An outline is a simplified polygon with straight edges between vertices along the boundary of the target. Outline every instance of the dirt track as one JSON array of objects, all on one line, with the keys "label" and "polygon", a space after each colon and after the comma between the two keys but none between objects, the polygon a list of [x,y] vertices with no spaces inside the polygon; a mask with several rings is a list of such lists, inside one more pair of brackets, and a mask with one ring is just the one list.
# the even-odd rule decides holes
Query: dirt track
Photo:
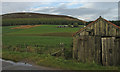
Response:
[{"label": "dirt track", "polygon": [[2,62],[2,70],[57,70],[59,69],[54,69],[46,67],[34,65],[29,64],[25,63],[17,62],[19,63],[17,63],[10,61],[0,59],[0,62]]}]

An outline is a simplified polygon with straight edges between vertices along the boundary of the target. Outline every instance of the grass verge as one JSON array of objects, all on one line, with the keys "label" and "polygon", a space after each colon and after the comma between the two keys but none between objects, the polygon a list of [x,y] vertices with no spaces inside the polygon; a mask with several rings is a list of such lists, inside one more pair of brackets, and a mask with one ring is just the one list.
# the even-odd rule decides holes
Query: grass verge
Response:
[{"label": "grass verge", "polygon": [[3,50],[2,56],[3,54],[2,58],[11,60],[16,61],[25,61],[29,63],[29,62],[33,62],[35,64],[42,66],[52,67],[55,68],[69,70],[119,70],[120,68],[120,67],[110,66],[101,66],[94,63],[84,63],[78,62],[72,59],[70,60],[66,60],[63,58],[59,57],[55,57],[51,56],[48,54],[41,54],[31,53],[21,52],[23,53],[19,52],[15,52],[11,51]]}]

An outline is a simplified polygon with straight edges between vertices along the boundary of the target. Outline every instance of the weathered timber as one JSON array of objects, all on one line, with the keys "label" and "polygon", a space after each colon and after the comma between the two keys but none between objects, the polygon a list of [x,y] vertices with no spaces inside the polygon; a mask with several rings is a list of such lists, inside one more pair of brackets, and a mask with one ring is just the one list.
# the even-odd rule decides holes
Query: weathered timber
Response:
[{"label": "weathered timber", "polygon": [[75,33],[73,36],[73,58],[74,58],[82,62],[95,62],[102,65],[107,66],[120,65],[120,27],[106,20],[101,17],[98,18],[98,19],[91,23],[89,25]]}]

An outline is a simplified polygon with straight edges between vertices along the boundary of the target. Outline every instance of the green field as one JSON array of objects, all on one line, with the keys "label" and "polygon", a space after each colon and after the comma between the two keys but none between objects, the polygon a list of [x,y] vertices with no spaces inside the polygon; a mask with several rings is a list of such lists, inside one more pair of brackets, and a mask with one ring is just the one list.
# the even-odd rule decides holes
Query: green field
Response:
[{"label": "green field", "polygon": [[[17,26],[7,26],[2,28],[3,32],[3,45],[5,48],[8,44],[9,45],[12,47],[18,45],[18,44],[23,45],[31,45],[29,46],[39,45],[39,47],[45,46],[43,47],[47,47],[51,48],[50,47],[54,49],[55,48],[59,48],[59,44],[62,43],[64,43],[66,48],[69,48],[71,46],[72,42],[72,34],[81,28],[57,28],[57,25],[42,25],[40,26],[27,29],[10,29]],[[82,25],[79,27],[83,27]]]},{"label": "green field", "polygon": [[71,49],[72,42],[72,38],[70,37],[65,37],[67,38],[63,37],[59,37],[47,36],[43,37],[45,36],[3,36],[3,48],[9,50],[13,51],[15,48],[19,49],[14,51],[26,52],[28,46],[29,47],[33,50],[31,51],[27,51],[30,52],[36,52],[37,50],[37,53],[45,53],[43,54],[47,53],[45,54],[53,53],[59,50],[61,50],[60,43],[64,43],[64,47],[67,49]]},{"label": "green field", "polygon": [[80,25],[79,28],[68,28],[70,27],[66,28],[57,28],[58,25],[42,25],[40,26],[27,29],[9,29],[15,27],[13,26],[8,27],[10,26],[7,27],[3,27],[3,34],[16,35],[43,35],[52,36],[50,35],[54,36],[58,35],[62,36],[60,35],[65,36],[72,36],[73,33],[77,31],[82,27],[84,26],[82,25]]},{"label": "green field", "polygon": [[[77,31],[84,26],[79,26],[79,28],[57,28],[57,25],[42,25],[40,26],[27,29],[10,29],[17,26],[6,26],[2,28],[3,32],[2,43],[3,41],[3,46],[2,50],[3,58],[6,59],[14,60],[15,61],[28,60],[28,62],[32,61],[33,62],[36,64],[50,67],[66,69],[78,70],[82,69],[82,70],[86,69],[86,70],[90,69],[91,70],[116,70],[120,69],[120,67],[110,66],[112,67],[106,67],[98,65],[94,63],[82,63],[77,61],[73,59],[72,58],[72,34]],[[62,49],[63,48],[65,48],[64,55],[64,57],[62,56],[59,57],[51,56],[51,54],[56,52]],[[63,46],[60,45],[60,43],[63,43]],[[28,49],[29,47],[29,51]]]},{"label": "green field", "polygon": [[[58,25],[42,25],[40,26],[27,29],[12,29],[10,28],[18,27],[20,26],[4,26],[2,29],[3,35],[2,39],[3,45],[3,49],[13,51],[25,52],[32,52],[42,54],[50,54],[58,51],[64,48],[66,49],[66,58],[68,53],[70,55],[67,57],[71,57],[72,53],[71,50],[72,52],[72,34],[78,30],[82,27],[83,27],[82,25],[77,28],[57,28]],[[64,47],[61,47],[60,43],[63,43]],[[27,50],[28,47],[31,49],[28,51]]]}]

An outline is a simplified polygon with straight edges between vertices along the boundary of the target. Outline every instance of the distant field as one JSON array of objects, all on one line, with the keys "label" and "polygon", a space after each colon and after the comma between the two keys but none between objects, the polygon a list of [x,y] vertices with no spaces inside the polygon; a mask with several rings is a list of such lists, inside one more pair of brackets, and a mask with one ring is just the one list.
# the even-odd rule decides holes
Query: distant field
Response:
[{"label": "distant field", "polygon": [[82,25],[80,25],[79,28],[57,28],[58,25],[42,25],[40,26],[27,29],[10,29],[16,26],[4,27],[3,28],[3,34],[12,35],[24,35],[22,36],[26,35],[24,36],[28,35],[41,36],[72,36],[73,33],[77,31],[82,27],[84,26]]}]

